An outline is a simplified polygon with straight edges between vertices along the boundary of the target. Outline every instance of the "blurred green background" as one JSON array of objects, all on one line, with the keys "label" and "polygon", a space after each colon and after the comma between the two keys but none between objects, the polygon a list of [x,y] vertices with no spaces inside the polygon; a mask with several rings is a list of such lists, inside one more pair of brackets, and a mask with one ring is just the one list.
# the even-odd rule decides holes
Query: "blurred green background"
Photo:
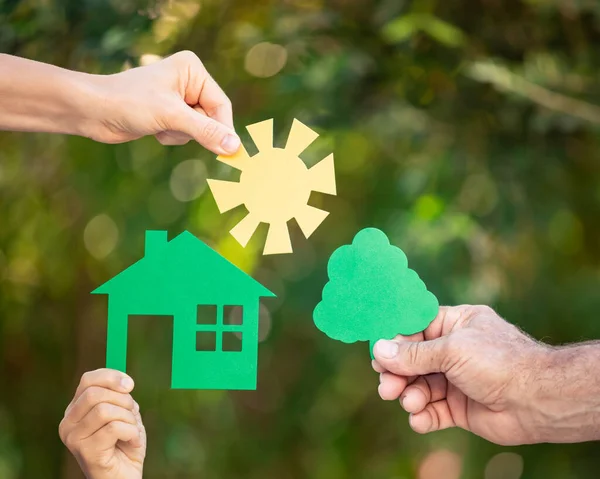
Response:
[{"label": "blurred green background", "polygon": [[294,255],[261,257],[265,224],[244,250],[227,232],[244,214],[243,207],[221,216],[206,186],[205,177],[233,179],[236,173],[199,146],[163,147],[152,138],[112,147],[75,137],[0,133],[0,479],[82,477],[60,440],[56,429],[82,372],[104,366],[106,300],[88,293],[143,255],[144,229],[168,229],[172,237],[187,228],[275,292],[279,298],[263,301],[257,392],[169,391],[171,326],[168,321],[131,322],[128,364],[149,436],[145,478],[324,478],[446,479],[589,478],[598,476],[598,443],[501,448],[457,429],[423,436],[411,432],[399,404],[380,401],[366,344],[345,345],[328,339],[313,326],[311,315],[326,281],[326,258],[364,226],[381,227],[407,254],[410,262],[443,304],[485,303],[541,340],[558,343],[600,338],[599,303],[600,263],[600,3],[595,0],[329,0],[162,0],[0,0],[0,51],[95,73],[114,73],[187,48],[197,53],[233,101],[236,125],[250,151],[255,151],[243,126],[274,117],[277,144],[283,144],[295,116],[322,134],[302,157],[310,165],[334,151],[337,169],[338,197],[315,195],[310,202],[332,212],[308,242],[292,221]]}]

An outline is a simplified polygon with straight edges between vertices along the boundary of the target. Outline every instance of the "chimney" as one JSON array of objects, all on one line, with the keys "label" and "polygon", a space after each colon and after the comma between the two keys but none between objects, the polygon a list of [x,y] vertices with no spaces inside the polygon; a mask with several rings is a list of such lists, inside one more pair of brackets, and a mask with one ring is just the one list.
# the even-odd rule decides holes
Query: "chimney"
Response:
[{"label": "chimney", "polygon": [[167,231],[157,230],[147,230],[145,234],[145,256],[151,256],[161,252],[166,246],[168,241],[167,236]]}]

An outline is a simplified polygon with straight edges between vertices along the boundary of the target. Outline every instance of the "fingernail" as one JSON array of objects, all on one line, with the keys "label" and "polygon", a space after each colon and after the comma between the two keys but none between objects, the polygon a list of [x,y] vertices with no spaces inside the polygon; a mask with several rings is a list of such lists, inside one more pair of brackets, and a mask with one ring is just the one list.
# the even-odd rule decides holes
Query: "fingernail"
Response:
[{"label": "fingernail", "polygon": [[384,340],[379,340],[375,345],[374,349],[376,354],[384,358],[390,359],[395,357],[398,351],[398,344],[392,341]]},{"label": "fingernail", "polygon": [[130,377],[126,376],[122,378],[120,382],[122,387],[128,390],[133,388],[134,384],[133,380]]},{"label": "fingernail", "polygon": [[134,410],[137,412],[139,412],[140,408],[138,403],[134,400]]},{"label": "fingernail", "polygon": [[414,414],[410,413],[408,418],[409,426],[412,428],[414,428]]},{"label": "fingernail", "polygon": [[222,140],[221,146],[227,153],[232,154],[237,152],[241,144],[239,137],[229,134]]}]

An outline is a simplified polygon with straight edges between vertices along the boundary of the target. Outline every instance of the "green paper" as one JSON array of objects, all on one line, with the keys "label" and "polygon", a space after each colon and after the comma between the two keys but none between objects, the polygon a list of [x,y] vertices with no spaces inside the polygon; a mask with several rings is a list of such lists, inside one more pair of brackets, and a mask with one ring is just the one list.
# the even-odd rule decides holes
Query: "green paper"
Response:
[{"label": "green paper", "polygon": [[400,248],[391,245],[386,235],[380,230],[373,228],[366,228],[357,233],[351,245],[343,245],[333,253],[328,264],[329,282],[325,285],[321,301],[314,310],[313,317],[316,327],[331,338],[347,343],[359,341],[369,341],[371,354],[375,342],[381,339],[393,339],[397,334],[410,335],[424,330],[437,315],[439,307],[437,299],[426,287],[415,271],[409,269],[406,256]]},{"label": "green paper", "polygon": [[[95,290],[92,294],[105,294],[109,296],[108,309],[107,367],[126,372],[128,321],[129,315],[166,315],[173,317],[173,343],[171,388],[179,389],[255,390],[257,380],[259,300],[263,297],[271,297],[275,295],[186,230],[169,242],[166,231],[146,231],[145,254],[143,258]],[[226,324],[223,317],[225,306],[237,306],[242,308],[242,324]],[[232,334],[241,339],[241,345],[223,348],[223,336]],[[207,347],[207,338],[212,339],[211,347]]]}]

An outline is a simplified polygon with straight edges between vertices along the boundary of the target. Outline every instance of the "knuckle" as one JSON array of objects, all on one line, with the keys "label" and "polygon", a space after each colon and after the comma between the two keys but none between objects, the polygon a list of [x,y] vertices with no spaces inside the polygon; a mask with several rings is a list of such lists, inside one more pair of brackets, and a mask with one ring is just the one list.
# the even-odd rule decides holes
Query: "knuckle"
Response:
[{"label": "knuckle", "polygon": [[109,422],[105,427],[106,433],[111,436],[115,435],[117,432],[118,428],[118,424],[115,422]]},{"label": "knuckle", "polygon": [[71,451],[75,451],[77,448],[77,442],[73,436],[72,432],[71,434],[66,435],[65,440],[64,438],[63,442],[67,448]]},{"label": "knuckle", "polygon": [[90,386],[92,382],[92,372],[87,372],[82,375],[80,382],[80,386],[83,388],[86,388]]},{"label": "knuckle", "polygon": [[498,314],[489,306],[485,305],[478,305],[476,306],[472,306],[472,309],[477,313],[481,315],[494,315]]},{"label": "knuckle", "polygon": [[62,442],[65,443],[65,440],[67,436],[65,420],[64,418],[60,423],[58,429],[59,436]]},{"label": "knuckle", "polygon": [[105,403],[99,403],[95,408],[95,413],[98,419],[102,421],[106,421],[110,420],[113,412],[113,408],[112,405]]},{"label": "knuckle", "polygon": [[174,60],[175,60],[181,64],[188,64],[200,61],[198,57],[195,53],[190,50],[183,50],[178,52],[173,55]]},{"label": "knuckle", "polygon": [[90,386],[83,394],[83,399],[85,404],[91,405],[100,402],[104,395],[103,393],[103,389],[95,386]]},{"label": "knuckle", "polygon": [[127,411],[125,414],[125,422],[128,422],[132,424],[133,425],[137,424],[137,422],[135,416],[132,411]]},{"label": "knuckle", "polygon": [[406,361],[412,365],[417,363],[420,357],[420,342],[412,342],[408,344],[406,352]]},{"label": "knuckle", "polygon": [[231,110],[232,108],[232,102],[230,98],[226,96],[225,96],[222,102],[222,106],[226,109]]},{"label": "knuckle", "polygon": [[202,137],[208,141],[212,141],[216,139],[220,130],[218,124],[214,121],[207,121],[205,125],[202,128]]},{"label": "knuckle", "polygon": [[132,409],[133,408],[135,403],[133,398],[131,394],[127,394],[126,398],[125,399],[126,405],[124,406],[128,409]]}]

